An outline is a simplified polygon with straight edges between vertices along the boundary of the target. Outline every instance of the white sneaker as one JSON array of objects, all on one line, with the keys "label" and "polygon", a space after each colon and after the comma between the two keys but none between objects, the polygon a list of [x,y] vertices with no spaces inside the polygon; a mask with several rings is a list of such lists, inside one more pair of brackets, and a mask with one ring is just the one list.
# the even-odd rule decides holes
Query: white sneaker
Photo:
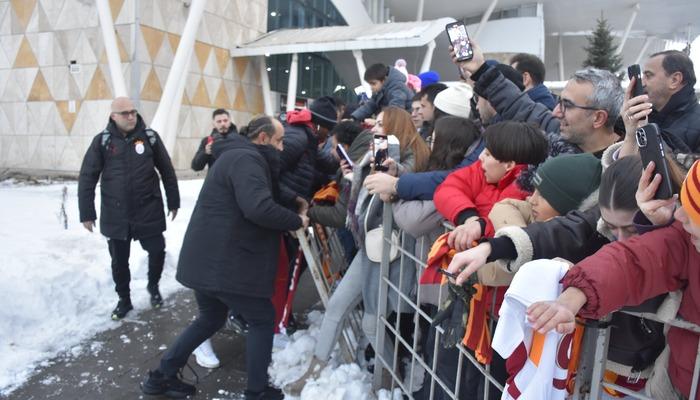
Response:
[{"label": "white sneaker", "polygon": [[211,369],[220,367],[220,362],[213,350],[211,342],[211,339],[206,339],[200,346],[195,349],[193,353],[195,357],[197,364],[205,368],[209,368]]}]

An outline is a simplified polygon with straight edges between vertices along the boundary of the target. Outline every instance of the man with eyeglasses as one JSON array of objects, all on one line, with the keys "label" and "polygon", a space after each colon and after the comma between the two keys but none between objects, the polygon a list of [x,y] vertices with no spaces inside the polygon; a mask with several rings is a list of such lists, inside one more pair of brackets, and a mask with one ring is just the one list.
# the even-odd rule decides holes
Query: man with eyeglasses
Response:
[{"label": "man with eyeglasses", "polygon": [[108,238],[108,247],[111,258],[112,274],[119,300],[111,315],[114,320],[123,319],[132,308],[129,285],[130,281],[129,258],[131,240],[138,240],[142,248],[148,252],[148,290],[152,307],[159,308],[163,301],[158,286],[165,259],[165,240],[162,233],[167,228],[157,169],[166,192],[169,214],[174,219],[180,206],[180,200],[177,179],[168,153],[158,134],[146,126],[131,100],[125,97],[118,97],[112,102],[110,117],[106,129],[95,137],[87,150],[81,166],[78,189],[80,220],[88,231],[92,232],[97,218],[94,202],[96,185],[101,179],[101,199],[100,232]]}]

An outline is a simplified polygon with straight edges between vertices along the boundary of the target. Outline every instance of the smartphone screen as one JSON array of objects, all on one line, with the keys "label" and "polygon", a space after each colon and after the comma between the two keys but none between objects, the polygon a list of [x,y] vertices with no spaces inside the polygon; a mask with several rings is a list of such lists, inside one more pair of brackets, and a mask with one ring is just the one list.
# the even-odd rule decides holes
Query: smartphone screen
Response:
[{"label": "smartphone screen", "polygon": [[374,169],[377,171],[385,171],[388,169],[382,165],[384,161],[388,158],[388,137],[385,135],[381,135],[375,134],[373,137],[374,164]]},{"label": "smartphone screen", "polygon": [[641,69],[638,64],[633,64],[628,67],[628,76],[630,81],[635,78],[634,86],[632,92],[632,97],[636,97],[642,95],[644,91],[642,84]]},{"label": "smartphone screen", "polygon": [[456,22],[447,25],[446,30],[450,44],[453,48],[458,61],[463,61],[471,59],[473,55],[472,47],[464,23],[460,22]]}]

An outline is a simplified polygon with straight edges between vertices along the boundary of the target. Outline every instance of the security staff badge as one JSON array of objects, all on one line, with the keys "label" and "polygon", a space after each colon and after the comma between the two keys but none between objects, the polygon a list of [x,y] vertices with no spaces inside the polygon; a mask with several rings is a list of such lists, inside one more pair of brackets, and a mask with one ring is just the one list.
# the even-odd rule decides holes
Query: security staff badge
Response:
[{"label": "security staff badge", "polygon": [[144,153],[145,149],[144,142],[141,140],[136,140],[134,143],[136,153],[140,155]]}]

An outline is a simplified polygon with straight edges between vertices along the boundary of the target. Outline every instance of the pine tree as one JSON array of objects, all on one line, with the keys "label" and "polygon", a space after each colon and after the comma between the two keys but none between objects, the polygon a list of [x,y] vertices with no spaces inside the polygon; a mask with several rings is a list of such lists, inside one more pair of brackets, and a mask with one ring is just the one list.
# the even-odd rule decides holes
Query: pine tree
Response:
[{"label": "pine tree", "polygon": [[601,13],[601,17],[597,21],[597,26],[592,36],[588,37],[589,46],[584,48],[588,54],[586,59],[583,64],[584,67],[594,67],[608,70],[614,73],[618,72],[622,67],[622,57],[616,54],[617,46],[614,42],[611,30],[606,19]]}]

